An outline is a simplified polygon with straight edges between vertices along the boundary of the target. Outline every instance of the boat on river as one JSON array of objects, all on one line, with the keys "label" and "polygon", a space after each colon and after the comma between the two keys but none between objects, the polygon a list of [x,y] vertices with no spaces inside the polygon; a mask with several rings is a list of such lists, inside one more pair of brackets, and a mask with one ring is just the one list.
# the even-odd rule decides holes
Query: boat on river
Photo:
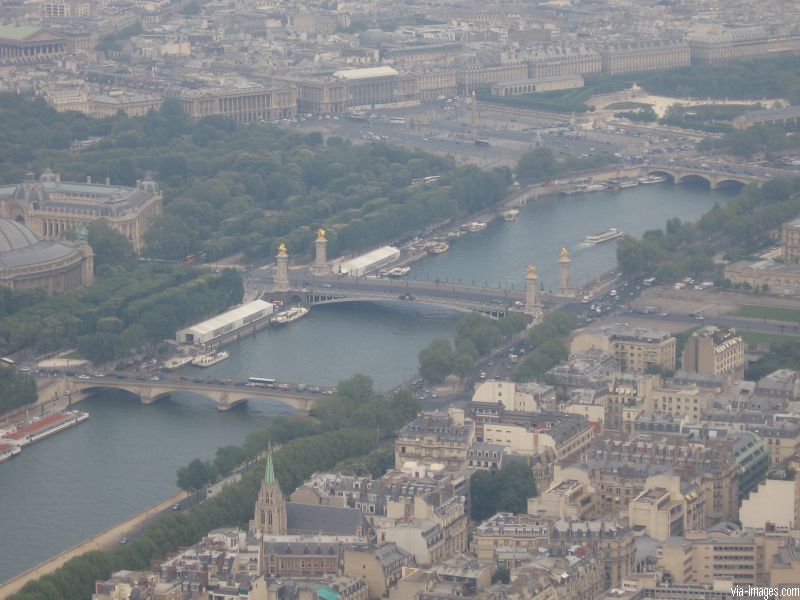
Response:
[{"label": "boat on river", "polygon": [[212,366],[227,359],[229,356],[228,352],[224,351],[218,351],[199,355],[193,358],[191,364],[198,367],[205,368]]},{"label": "boat on river", "polygon": [[7,444],[0,444],[0,462],[3,462],[17,455],[21,452],[21,448],[17,445]]},{"label": "boat on river", "polygon": [[274,325],[285,325],[296,321],[309,313],[309,309],[305,307],[294,307],[284,311],[277,313],[270,318],[270,323]]},{"label": "boat on river", "polygon": [[662,176],[649,176],[640,177],[638,180],[639,184],[648,185],[662,183],[666,181],[666,177]]},{"label": "boat on river", "polygon": [[[28,420],[0,430],[0,445],[8,445],[22,447],[50,436],[63,430],[74,426],[88,419],[89,413],[77,411],[61,411],[34,417]],[[18,453],[11,451],[12,456]]]},{"label": "boat on river", "polygon": [[604,231],[587,235],[585,239],[585,244],[595,245],[618,238],[624,235],[623,230],[614,228],[611,228]]},{"label": "boat on river", "polygon": [[427,247],[428,254],[437,255],[445,253],[449,248],[449,244],[443,241],[441,242],[434,243]]},{"label": "boat on river", "polygon": [[508,222],[516,220],[519,214],[519,210],[515,209],[510,209],[503,212],[501,216],[503,220]]},{"label": "boat on river", "polygon": [[163,365],[164,369],[169,371],[174,370],[188,365],[193,362],[194,356],[190,355],[186,356],[177,356],[166,360]]},{"label": "boat on river", "polygon": [[472,233],[480,231],[487,227],[487,223],[483,222],[478,222],[476,221],[462,225],[462,229],[467,232]]}]

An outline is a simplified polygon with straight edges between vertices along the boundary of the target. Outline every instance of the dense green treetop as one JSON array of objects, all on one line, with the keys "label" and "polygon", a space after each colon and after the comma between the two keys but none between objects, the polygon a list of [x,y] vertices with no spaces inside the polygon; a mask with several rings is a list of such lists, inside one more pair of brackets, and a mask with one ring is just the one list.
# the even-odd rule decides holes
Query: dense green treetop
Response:
[{"label": "dense green treetop", "polygon": [[4,367],[0,366],[0,414],[13,409],[35,402],[38,396],[35,381],[30,375],[19,372],[12,368]]},{"label": "dense green treetop", "polygon": [[479,521],[487,518],[499,512],[510,512],[516,514],[523,514],[527,512],[527,500],[538,495],[537,489],[531,468],[522,461],[513,461],[505,465],[498,471],[477,470],[471,477],[471,515],[474,520]]},{"label": "dense green treetop", "polygon": [[[453,160],[382,143],[354,144],[334,136],[324,140],[319,132],[303,133],[263,124],[239,124],[216,115],[191,123],[176,100],[166,100],[161,109],[144,117],[128,118],[123,115],[97,120],[73,113],[58,113],[39,99],[32,102],[12,94],[0,95],[0,129],[5,132],[0,144],[0,183],[19,183],[30,165],[39,172],[47,166],[60,173],[63,180],[83,181],[88,175],[98,182],[109,176],[114,183],[133,185],[149,171],[163,188],[166,212],[145,235],[148,256],[177,260],[202,251],[212,260],[243,250],[248,259],[271,257],[282,240],[293,254],[310,253],[314,232],[319,226],[329,231],[329,255],[368,248],[425,226],[490,207],[503,199],[512,176],[508,168],[489,170],[456,166]],[[68,151],[72,141],[90,136],[101,136],[103,141],[77,154]],[[439,174],[438,182],[412,186],[412,180]]]}]

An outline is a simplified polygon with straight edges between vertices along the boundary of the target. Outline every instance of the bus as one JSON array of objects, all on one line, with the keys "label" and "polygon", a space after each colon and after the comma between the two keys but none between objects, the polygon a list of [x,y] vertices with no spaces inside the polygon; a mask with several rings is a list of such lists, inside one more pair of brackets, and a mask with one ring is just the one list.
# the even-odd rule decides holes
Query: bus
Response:
[{"label": "bus", "polygon": [[250,377],[248,380],[248,384],[259,387],[275,387],[276,383],[275,379],[268,378]]},{"label": "bus", "polygon": [[643,285],[647,286],[651,286],[655,283],[656,279],[655,277],[650,277],[652,278],[647,278],[642,281]]},{"label": "bus", "polygon": [[487,140],[483,139],[476,139],[474,143],[475,143],[476,146],[481,147],[489,147],[491,143]]}]

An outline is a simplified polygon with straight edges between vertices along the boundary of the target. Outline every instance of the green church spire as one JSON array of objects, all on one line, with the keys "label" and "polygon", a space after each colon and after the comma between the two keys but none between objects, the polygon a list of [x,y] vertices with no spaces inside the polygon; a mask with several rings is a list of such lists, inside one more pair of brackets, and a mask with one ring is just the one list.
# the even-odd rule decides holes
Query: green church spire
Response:
[{"label": "green church spire", "polygon": [[268,446],[268,452],[267,454],[264,481],[267,484],[274,484],[275,482],[274,465],[273,467],[272,451],[271,440]]}]

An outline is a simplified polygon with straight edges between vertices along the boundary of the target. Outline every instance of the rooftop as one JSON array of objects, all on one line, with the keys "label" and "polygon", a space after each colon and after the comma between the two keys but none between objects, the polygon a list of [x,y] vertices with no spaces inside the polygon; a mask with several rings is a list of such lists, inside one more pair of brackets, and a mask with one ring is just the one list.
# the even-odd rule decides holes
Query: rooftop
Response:
[{"label": "rooftop", "polygon": [[0,39],[3,39],[21,41],[26,39],[43,30],[42,28],[35,26],[0,25]]}]

